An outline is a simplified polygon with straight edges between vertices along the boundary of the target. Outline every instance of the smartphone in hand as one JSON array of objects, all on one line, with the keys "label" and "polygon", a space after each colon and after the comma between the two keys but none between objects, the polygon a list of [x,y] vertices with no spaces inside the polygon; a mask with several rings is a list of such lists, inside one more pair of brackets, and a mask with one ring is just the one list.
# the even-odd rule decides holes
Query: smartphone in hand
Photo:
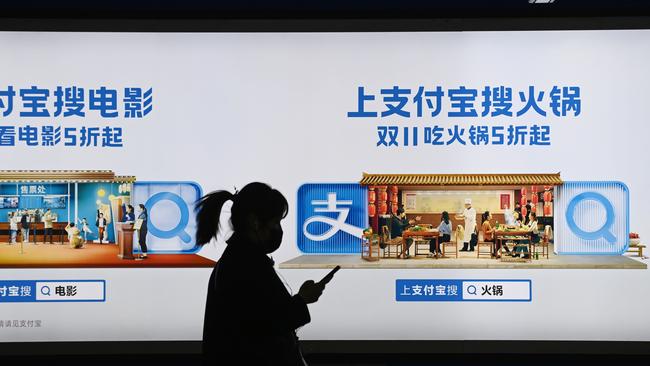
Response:
[{"label": "smartphone in hand", "polygon": [[338,265],[333,269],[325,276],[319,281],[319,284],[325,285],[331,281],[334,275],[341,267]]}]

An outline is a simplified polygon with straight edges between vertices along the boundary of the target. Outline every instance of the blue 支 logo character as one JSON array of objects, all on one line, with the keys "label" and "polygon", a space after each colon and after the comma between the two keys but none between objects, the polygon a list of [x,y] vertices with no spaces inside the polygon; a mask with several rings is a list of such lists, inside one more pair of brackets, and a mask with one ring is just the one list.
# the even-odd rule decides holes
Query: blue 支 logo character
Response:
[{"label": "blue \u652f logo character", "polygon": [[[312,200],[311,203],[314,207],[314,212],[331,213],[337,213],[336,218],[332,218],[324,215],[314,215],[305,220],[303,226],[303,234],[309,239],[315,241],[324,241],[329,239],[340,231],[343,231],[356,237],[361,237],[363,232],[363,228],[356,227],[346,222],[350,212],[350,208],[341,208],[338,206],[352,206],[353,200],[337,200],[337,192],[328,192],[327,196],[327,200]],[[312,223],[323,223],[331,227],[323,233],[315,234],[310,233],[309,226]]]},{"label": "blue \u652f logo character", "polygon": [[298,246],[300,250],[306,253],[360,253],[363,231],[368,225],[366,188],[356,183],[345,183],[343,184],[306,184],[301,186],[298,191],[298,209],[297,232]]}]

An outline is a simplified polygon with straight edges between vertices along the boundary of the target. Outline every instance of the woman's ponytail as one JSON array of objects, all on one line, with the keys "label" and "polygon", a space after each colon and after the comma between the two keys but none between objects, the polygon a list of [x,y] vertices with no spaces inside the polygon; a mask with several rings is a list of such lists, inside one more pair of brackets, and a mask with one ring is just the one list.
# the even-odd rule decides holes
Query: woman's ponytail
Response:
[{"label": "woman's ponytail", "polygon": [[195,210],[197,211],[197,222],[196,241],[198,245],[203,245],[209,242],[216,237],[219,230],[219,220],[222,207],[226,201],[233,199],[234,195],[227,191],[216,191],[208,194],[203,197],[197,202]]},{"label": "woman's ponytail", "polygon": [[208,194],[200,199],[196,205],[197,217],[197,224],[196,241],[198,245],[206,244],[216,237],[219,231],[220,216],[223,204],[228,200],[232,200],[233,204],[230,211],[230,223],[234,232],[244,232],[252,230],[249,222],[252,215],[262,224],[270,222],[270,220],[285,218],[288,211],[288,203],[285,197],[278,191],[263,183],[253,182],[248,184],[235,194],[225,191],[216,191]]}]

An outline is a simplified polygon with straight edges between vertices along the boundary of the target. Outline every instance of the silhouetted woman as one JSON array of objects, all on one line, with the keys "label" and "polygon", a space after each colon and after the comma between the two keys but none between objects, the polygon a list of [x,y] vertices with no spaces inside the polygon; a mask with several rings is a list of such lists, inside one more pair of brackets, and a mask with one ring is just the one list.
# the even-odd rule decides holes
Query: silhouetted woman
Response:
[{"label": "silhouetted woman", "polygon": [[227,242],[227,246],[213,271],[209,281],[203,333],[203,352],[205,365],[238,364],[263,365],[304,365],[295,330],[311,321],[307,304],[316,302],[323,290],[324,285],[307,280],[301,287],[297,295],[291,296],[274,269],[274,263],[268,255],[280,247],[283,233],[280,222],[287,214],[288,204],[284,196],[278,191],[262,183],[250,183],[235,195],[227,191],[217,191],[204,196],[197,204],[197,243],[203,245],[215,238],[219,230],[219,218],[223,204],[229,200],[233,201],[230,221],[234,232]]}]

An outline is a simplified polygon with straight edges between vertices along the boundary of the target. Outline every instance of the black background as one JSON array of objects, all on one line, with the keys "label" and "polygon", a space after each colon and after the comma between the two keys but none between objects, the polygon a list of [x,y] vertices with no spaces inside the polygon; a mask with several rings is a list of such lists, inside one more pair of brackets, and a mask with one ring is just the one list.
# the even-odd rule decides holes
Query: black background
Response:
[{"label": "black background", "polygon": [[[0,31],[162,32],[320,32],[443,31],[645,29],[650,28],[650,1],[617,0],[605,1],[581,0],[556,0],[550,4],[532,4],[527,0],[427,0],[373,0],[289,1],[285,0],[199,1],[128,1],[124,0],[102,1],[40,1],[0,2]],[[481,364],[520,365],[575,364],[598,361],[614,365],[627,364],[649,364],[650,342],[570,342],[561,340],[546,342],[520,340],[498,341],[397,341],[367,341],[352,342],[320,341],[304,342],[305,350],[311,365],[357,364],[372,365],[466,365]],[[0,343],[1,364],[84,365],[199,365],[200,342],[55,342],[51,343]],[[610,316],[648,316],[644,314],[628,313],[621,303],[621,309],[612,309]],[[514,318],[502,313],[503,321],[525,321],[522,314]],[[552,309],[547,309],[548,313],[534,316],[551,316]],[[4,48],[3,53],[13,52]]]}]

